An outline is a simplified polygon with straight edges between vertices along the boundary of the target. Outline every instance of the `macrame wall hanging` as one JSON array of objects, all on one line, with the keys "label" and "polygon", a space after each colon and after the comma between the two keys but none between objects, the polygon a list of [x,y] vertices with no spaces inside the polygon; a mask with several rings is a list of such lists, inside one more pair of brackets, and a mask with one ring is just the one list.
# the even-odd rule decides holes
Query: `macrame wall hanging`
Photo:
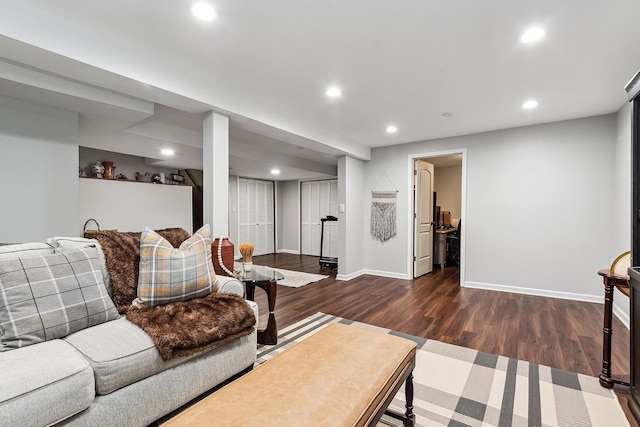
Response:
[{"label": "macrame wall hanging", "polygon": [[[374,239],[379,240],[384,243],[397,235],[396,224],[396,203],[398,191],[386,172],[383,172],[372,191],[371,218],[370,229],[371,235]],[[394,190],[379,188],[380,180],[385,176]]]}]

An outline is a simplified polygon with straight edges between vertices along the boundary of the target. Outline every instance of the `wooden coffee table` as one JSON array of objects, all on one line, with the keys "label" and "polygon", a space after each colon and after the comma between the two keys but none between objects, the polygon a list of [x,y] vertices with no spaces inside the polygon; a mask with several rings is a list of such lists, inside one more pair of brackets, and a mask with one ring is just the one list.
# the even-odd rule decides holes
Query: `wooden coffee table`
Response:
[{"label": "wooden coffee table", "polygon": [[274,312],[275,308],[277,292],[277,281],[283,279],[284,275],[271,268],[262,266],[252,266],[251,270],[243,270],[241,263],[236,262],[234,265],[234,270],[239,273],[238,279],[244,283],[246,296],[248,300],[254,301],[256,286],[262,289],[266,292],[268,304],[269,314],[266,328],[258,331],[257,339],[260,344],[272,345],[277,344],[277,335],[278,333],[276,320]]},{"label": "wooden coffee table", "polygon": [[[352,426],[356,427],[375,426],[384,413],[401,421],[404,427],[415,427],[415,416],[413,412],[413,371],[416,361],[416,343],[401,337],[337,323],[333,323],[269,360],[252,371],[211,394],[168,421],[163,427],[272,426]],[[405,388],[405,412],[399,413],[388,408],[403,384]]]}]

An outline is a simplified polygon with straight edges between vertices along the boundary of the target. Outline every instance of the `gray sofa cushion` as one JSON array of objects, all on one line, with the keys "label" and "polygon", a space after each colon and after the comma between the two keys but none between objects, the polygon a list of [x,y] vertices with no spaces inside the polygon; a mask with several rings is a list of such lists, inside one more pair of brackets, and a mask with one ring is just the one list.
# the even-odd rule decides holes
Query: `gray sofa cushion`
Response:
[{"label": "gray sofa cushion", "polygon": [[0,425],[17,426],[47,425],[61,420],[89,407],[95,396],[93,373],[88,363],[70,346],[61,340],[54,340],[8,352],[0,353]]},{"label": "gray sofa cushion", "polygon": [[[199,356],[200,354],[163,361],[149,336],[141,329],[123,317],[122,318],[83,330],[68,336],[64,339],[75,348],[88,360],[94,371],[96,391],[98,395],[105,395],[135,382]],[[257,319],[257,305],[249,300]]]},{"label": "gray sofa cushion", "polygon": [[35,242],[33,243],[15,244],[0,246],[0,259],[14,258],[19,257],[30,257],[50,254],[54,253],[54,249],[50,244]]},{"label": "gray sofa cushion", "polygon": [[[145,427],[161,417],[178,408],[237,373],[252,365],[256,358],[256,332],[202,354],[196,358],[136,382],[113,393],[96,396],[94,403],[86,410],[63,422],[65,427],[85,427],[89,426],[110,427]],[[215,426],[215,413],[211,419],[211,424]]]}]

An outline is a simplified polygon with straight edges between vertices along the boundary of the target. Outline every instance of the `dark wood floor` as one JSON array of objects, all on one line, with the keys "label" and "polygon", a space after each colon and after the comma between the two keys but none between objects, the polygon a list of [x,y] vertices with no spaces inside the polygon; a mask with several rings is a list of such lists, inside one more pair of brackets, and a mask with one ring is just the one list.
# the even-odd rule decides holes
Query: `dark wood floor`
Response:
[{"label": "dark wood floor", "polygon": [[[321,312],[379,326],[422,337],[436,340],[597,377],[601,371],[603,305],[527,295],[463,288],[459,284],[459,271],[457,267],[440,268],[416,280],[402,280],[366,275],[347,281],[336,281],[335,271],[319,268],[318,257],[281,254],[254,257],[255,264],[313,273],[330,274],[330,278],[299,288],[279,286],[275,313],[279,328],[283,328],[317,312]],[[615,377],[629,377],[629,334],[625,326],[614,315],[612,364]],[[625,387],[615,388],[616,392],[632,426],[638,426],[628,410]],[[256,299],[262,313],[268,313],[266,299],[261,291],[256,291]],[[261,324],[266,323],[266,316],[261,316]]]}]

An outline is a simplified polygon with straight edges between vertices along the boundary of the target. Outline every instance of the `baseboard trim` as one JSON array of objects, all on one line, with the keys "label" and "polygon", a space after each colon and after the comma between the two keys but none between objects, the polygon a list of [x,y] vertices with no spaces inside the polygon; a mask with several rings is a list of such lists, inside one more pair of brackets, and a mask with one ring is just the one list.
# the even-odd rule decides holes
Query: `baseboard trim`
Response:
[{"label": "baseboard trim", "polygon": [[404,280],[410,280],[406,274],[397,273],[366,269],[363,269],[346,275],[342,274],[338,274],[336,277],[336,280],[347,281],[366,274],[397,279]]},{"label": "baseboard trim", "polygon": [[277,253],[283,253],[296,255],[300,255],[300,251],[298,250],[283,249],[279,249],[278,248]]},{"label": "baseboard trim", "polygon": [[378,276],[398,279],[405,280],[411,280],[411,279],[408,275],[401,273],[382,271],[375,270],[365,269],[363,274],[369,274]]},{"label": "baseboard trim", "polygon": [[628,329],[630,329],[630,319],[629,315],[625,312],[618,306],[614,303],[613,306],[613,313],[621,322]]},{"label": "baseboard trim", "polygon": [[367,274],[363,271],[365,270],[360,270],[353,273],[347,274],[337,274],[336,276],[336,280],[343,281],[348,281],[358,277],[364,274]]},{"label": "baseboard trim", "polygon": [[563,299],[586,302],[604,304],[604,298],[600,296],[589,295],[585,294],[563,292],[557,291],[537,289],[502,285],[491,284],[479,282],[470,282],[468,281],[460,284],[463,287],[514,293],[546,297]]}]

